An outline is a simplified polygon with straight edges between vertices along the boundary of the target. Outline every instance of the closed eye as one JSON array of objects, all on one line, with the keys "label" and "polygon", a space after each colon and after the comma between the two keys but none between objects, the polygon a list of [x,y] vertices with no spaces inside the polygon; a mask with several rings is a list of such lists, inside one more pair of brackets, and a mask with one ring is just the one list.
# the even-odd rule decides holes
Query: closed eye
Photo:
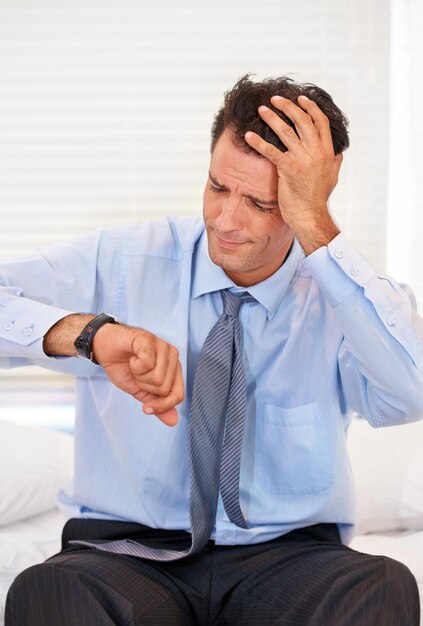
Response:
[{"label": "closed eye", "polygon": [[[272,207],[265,207],[259,204],[251,198],[247,198],[250,204],[254,209],[259,211],[265,213],[271,212],[273,210]],[[223,193],[227,191],[227,189],[218,187],[217,186],[212,184],[213,183],[209,183],[209,188],[212,192],[217,193]]]},{"label": "closed eye", "polygon": [[264,213],[271,212],[273,209],[269,207],[264,207],[260,205],[256,202],[250,198],[249,197],[249,201],[254,208],[255,209],[261,212],[266,212]]},{"label": "closed eye", "polygon": [[217,187],[210,183],[209,185],[209,189],[214,192],[218,193],[222,193],[226,191],[226,189],[224,189]]}]

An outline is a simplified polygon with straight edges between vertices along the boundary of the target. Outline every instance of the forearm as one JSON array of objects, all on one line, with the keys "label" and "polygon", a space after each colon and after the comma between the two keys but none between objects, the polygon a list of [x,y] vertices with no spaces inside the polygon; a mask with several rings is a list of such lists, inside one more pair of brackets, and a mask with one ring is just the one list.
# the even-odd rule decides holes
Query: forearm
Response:
[{"label": "forearm", "polygon": [[88,322],[96,316],[92,314],[71,314],[58,321],[55,325],[51,327],[44,337],[43,348],[46,355],[51,356],[76,356],[76,350],[74,342]]},{"label": "forearm", "polygon": [[340,230],[333,220],[326,205],[319,209],[317,209],[310,213],[310,218],[303,217],[299,223],[292,223],[290,226],[304,251],[307,257],[317,249],[327,245],[331,241],[340,233]]},{"label": "forearm", "polygon": [[329,302],[344,337],[339,357],[342,385],[349,406],[368,418],[375,425],[395,424],[416,419],[423,415],[423,322],[412,309],[406,293],[390,278],[378,275],[341,234],[331,243],[306,259],[302,271],[303,276],[312,276]]},{"label": "forearm", "polygon": [[[121,246],[119,236],[110,231],[96,231],[57,245],[41,248],[25,258],[2,262],[0,266],[0,355],[11,358],[27,359],[28,364],[35,361],[42,366],[80,375],[94,371],[96,366],[80,359],[54,359],[47,356],[71,356],[75,354],[72,336],[62,345],[62,338],[56,334],[63,326],[54,329],[54,340],[59,339],[59,345],[51,344],[50,330],[61,320],[78,312],[91,312],[115,310],[114,298],[119,280]],[[76,315],[75,319],[83,325],[84,317]],[[44,348],[44,338],[49,334],[46,344],[47,354]],[[107,290],[102,287],[107,284]]]}]

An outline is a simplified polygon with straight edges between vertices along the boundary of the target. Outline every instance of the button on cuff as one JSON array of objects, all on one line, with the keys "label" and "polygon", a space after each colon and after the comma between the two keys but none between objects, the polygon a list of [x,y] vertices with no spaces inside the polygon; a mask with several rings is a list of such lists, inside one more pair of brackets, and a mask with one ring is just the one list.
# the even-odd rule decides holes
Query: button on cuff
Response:
[{"label": "button on cuff", "polygon": [[[33,359],[38,358],[46,358],[43,348],[43,338],[45,334],[56,322],[74,312],[61,309],[22,297],[17,297],[12,300],[2,309],[0,307],[0,340],[3,339],[14,344],[13,352],[14,356]],[[13,324],[12,328],[9,324]]]},{"label": "button on cuff", "polygon": [[372,268],[356,249],[340,233],[333,241],[329,243],[327,247],[330,255],[337,264],[352,281],[363,288],[376,274]]}]

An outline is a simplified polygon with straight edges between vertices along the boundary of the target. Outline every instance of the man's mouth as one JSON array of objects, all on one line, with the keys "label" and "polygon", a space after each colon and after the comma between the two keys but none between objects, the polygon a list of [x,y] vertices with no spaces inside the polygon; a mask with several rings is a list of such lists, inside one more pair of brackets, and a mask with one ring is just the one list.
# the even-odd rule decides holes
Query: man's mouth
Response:
[{"label": "man's mouth", "polygon": [[237,241],[226,239],[225,238],[220,236],[216,233],[216,239],[219,246],[219,247],[229,249],[236,249],[248,243],[247,241]]}]

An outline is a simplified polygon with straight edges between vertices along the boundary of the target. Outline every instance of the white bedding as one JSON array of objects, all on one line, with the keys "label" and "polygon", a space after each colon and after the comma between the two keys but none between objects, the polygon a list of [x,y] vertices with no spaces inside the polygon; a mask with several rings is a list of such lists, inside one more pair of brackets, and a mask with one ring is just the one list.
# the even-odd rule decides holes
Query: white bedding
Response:
[{"label": "white bedding", "polygon": [[59,510],[55,509],[47,512],[0,528],[0,626],[4,625],[4,609],[7,592],[14,579],[20,572],[34,564],[42,562],[60,550],[61,542],[61,533],[65,520],[64,514]]}]

